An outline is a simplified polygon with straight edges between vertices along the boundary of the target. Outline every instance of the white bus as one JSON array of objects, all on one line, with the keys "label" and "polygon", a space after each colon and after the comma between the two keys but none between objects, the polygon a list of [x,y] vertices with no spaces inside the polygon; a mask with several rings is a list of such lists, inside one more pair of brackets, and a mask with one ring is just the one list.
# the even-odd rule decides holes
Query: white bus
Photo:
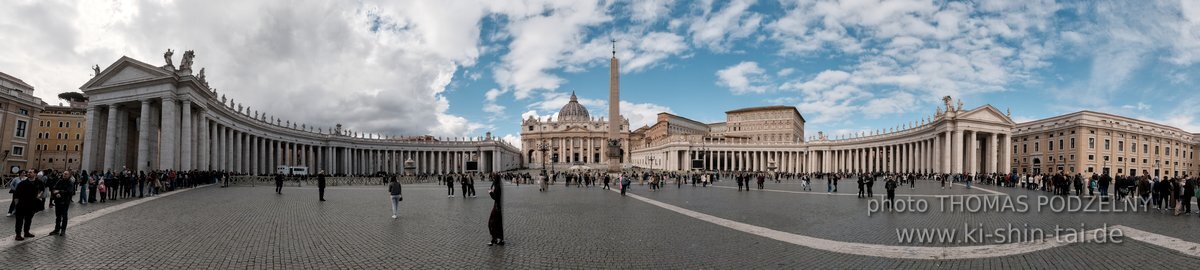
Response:
[{"label": "white bus", "polygon": [[308,168],[300,166],[286,166],[280,165],[282,166],[278,166],[277,171],[278,174],[287,175],[308,175]]}]

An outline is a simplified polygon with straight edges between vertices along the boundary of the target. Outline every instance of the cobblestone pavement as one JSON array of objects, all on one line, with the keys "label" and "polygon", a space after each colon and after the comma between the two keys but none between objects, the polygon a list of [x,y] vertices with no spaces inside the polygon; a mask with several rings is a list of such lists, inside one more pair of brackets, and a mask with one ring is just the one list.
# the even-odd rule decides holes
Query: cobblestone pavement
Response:
[{"label": "cobblestone pavement", "polygon": [[[486,219],[493,203],[486,195],[487,183],[479,183],[479,198],[446,197],[444,187],[431,185],[406,185],[400,218],[392,220],[384,186],[331,188],[326,191],[327,202],[318,202],[314,187],[288,187],[278,196],[271,187],[208,187],[178,193],[119,210],[72,227],[69,237],[44,237],[0,247],[0,269],[346,269],[409,268],[417,269],[544,268],[673,269],[856,268],[884,269],[899,268],[1047,268],[1086,269],[1123,267],[1185,269],[1200,265],[1200,259],[1144,242],[1128,241],[1118,244],[1074,244],[1016,256],[962,260],[916,260],[850,255],[809,248],[750,234],[694,219],[641,201],[598,189],[555,186],[548,192],[539,192],[531,185],[505,186],[504,217],[508,246],[487,248]],[[1071,214],[1030,216],[998,214],[911,214],[889,213],[866,217],[864,198],[762,191],[740,192],[726,188],[668,188],[656,193],[635,185],[631,193],[688,209],[769,228],[840,241],[901,245],[885,231],[900,226],[938,226],[965,222],[1017,220],[1034,222],[1046,219],[1068,222],[1089,218]],[[1136,213],[1091,218],[1181,238],[1196,234],[1200,219]]]}]

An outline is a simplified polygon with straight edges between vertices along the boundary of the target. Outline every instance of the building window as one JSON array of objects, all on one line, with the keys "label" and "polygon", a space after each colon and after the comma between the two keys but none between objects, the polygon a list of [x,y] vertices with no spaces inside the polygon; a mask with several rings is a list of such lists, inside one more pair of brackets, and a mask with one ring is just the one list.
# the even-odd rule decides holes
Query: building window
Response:
[{"label": "building window", "polygon": [[1054,144],[1052,140],[1048,145],[1048,149],[1049,151],[1053,151],[1054,149]]},{"label": "building window", "polygon": [[1088,160],[1094,160],[1094,155],[1088,155]]},{"label": "building window", "polygon": [[1040,143],[1036,142],[1034,144],[1035,152],[1040,151],[1039,148],[1040,150],[1039,144]]},{"label": "building window", "polygon": [[15,156],[23,156],[23,153],[24,147],[18,146],[14,146],[12,150],[12,154]]},{"label": "building window", "polygon": [[17,122],[15,133],[15,137],[22,138],[26,138],[27,134],[27,121],[23,120],[17,120],[16,124]]},{"label": "building window", "polygon": [[29,115],[29,111],[26,109],[19,109],[19,114],[22,115]]},{"label": "building window", "polygon": [[1148,150],[1148,144],[1143,144],[1143,152],[1148,154],[1149,153]]},{"label": "building window", "polygon": [[1104,150],[1110,150],[1110,141],[1109,139],[1105,139],[1104,144]]},{"label": "building window", "polygon": [[1064,144],[1064,140],[1060,139],[1058,145],[1059,149],[1065,149],[1063,148]]},{"label": "building window", "polygon": [[1123,151],[1124,147],[1124,142],[1122,141],[1118,141],[1118,151]]},{"label": "building window", "polygon": [[1093,138],[1089,138],[1089,142],[1088,143],[1089,149],[1095,149],[1095,139]]}]

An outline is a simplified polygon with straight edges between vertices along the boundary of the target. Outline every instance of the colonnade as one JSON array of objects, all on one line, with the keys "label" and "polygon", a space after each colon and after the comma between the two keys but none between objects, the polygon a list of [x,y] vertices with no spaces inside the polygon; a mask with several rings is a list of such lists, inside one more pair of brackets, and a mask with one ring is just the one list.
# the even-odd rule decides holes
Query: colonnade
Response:
[{"label": "colonnade", "polygon": [[[176,69],[170,65],[156,67],[124,56],[81,88],[89,97],[81,168],[88,170],[147,172],[157,170],[211,170],[250,174],[268,174],[278,172],[282,166],[305,168],[311,174],[323,170],[331,174],[414,173],[448,173],[469,171],[468,162],[478,163],[477,171],[492,172],[514,169],[522,166],[518,148],[488,135],[480,138],[447,140],[430,137],[365,137],[336,128],[320,129],[260,114],[220,96],[200,78],[193,76],[189,66]],[[404,163],[410,159],[414,166],[410,172]]]},{"label": "colonnade", "polygon": [[688,143],[666,144],[654,150],[636,151],[633,162],[640,167],[665,170],[683,170],[702,169],[693,167],[693,160],[698,160],[705,170],[730,171],[785,172],[789,173],[830,172],[860,173],[865,172],[920,173],[1000,173],[1009,172],[1011,167],[1011,152],[1004,149],[1011,149],[1011,139],[1008,133],[993,130],[955,129],[940,129],[928,128],[922,131],[905,134],[901,136],[809,142],[786,145],[756,145],[752,143],[722,143],[706,145],[702,147]]}]

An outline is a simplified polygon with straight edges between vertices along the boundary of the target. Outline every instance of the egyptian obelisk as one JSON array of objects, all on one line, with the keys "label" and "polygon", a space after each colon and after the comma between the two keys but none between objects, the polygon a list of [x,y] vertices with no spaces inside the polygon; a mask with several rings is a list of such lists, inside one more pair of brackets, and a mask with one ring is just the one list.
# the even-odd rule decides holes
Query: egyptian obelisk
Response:
[{"label": "egyptian obelisk", "polygon": [[608,164],[608,173],[620,173],[621,169],[621,161],[623,154],[620,143],[620,133],[619,129],[622,125],[621,118],[619,112],[619,62],[615,55],[615,39],[613,45],[612,57],[610,60],[610,78],[608,124]]}]

